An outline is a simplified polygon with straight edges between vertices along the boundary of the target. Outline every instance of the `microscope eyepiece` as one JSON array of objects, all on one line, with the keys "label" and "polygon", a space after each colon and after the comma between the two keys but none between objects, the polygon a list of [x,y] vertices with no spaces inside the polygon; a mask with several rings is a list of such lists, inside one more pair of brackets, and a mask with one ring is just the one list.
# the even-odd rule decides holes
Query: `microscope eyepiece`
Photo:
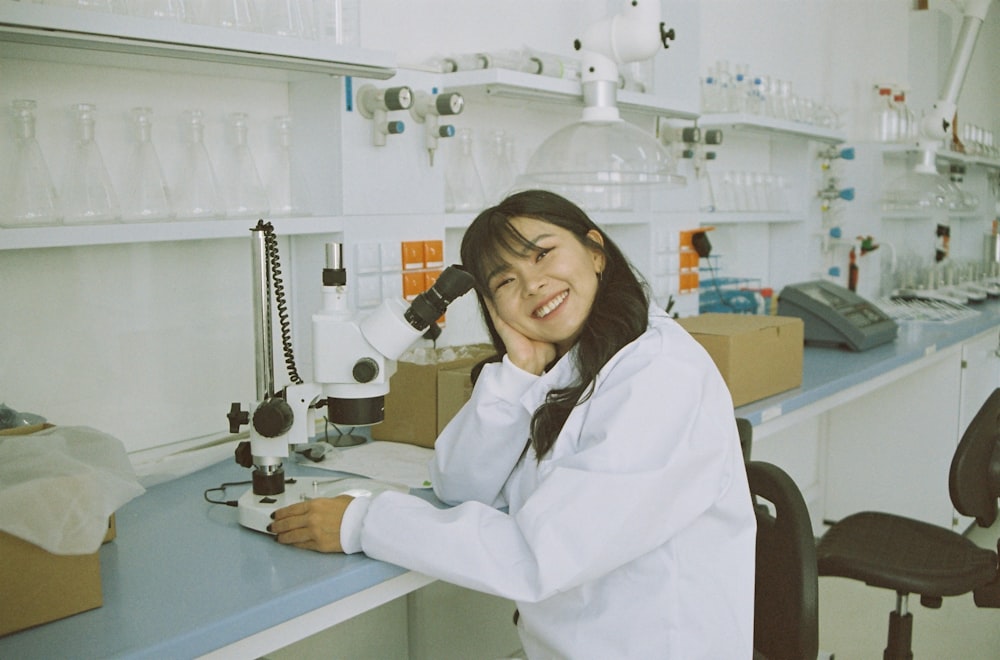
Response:
[{"label": "microscope eyepiece", "polygon": [[416,297],[404,314],[406,320],[412,327],[418,330],[424,330],[444,314],[449,304],[466,293],[473,287],[474,281],[473,277],[459,265],[452,265],[443,271],[431,288]]}]

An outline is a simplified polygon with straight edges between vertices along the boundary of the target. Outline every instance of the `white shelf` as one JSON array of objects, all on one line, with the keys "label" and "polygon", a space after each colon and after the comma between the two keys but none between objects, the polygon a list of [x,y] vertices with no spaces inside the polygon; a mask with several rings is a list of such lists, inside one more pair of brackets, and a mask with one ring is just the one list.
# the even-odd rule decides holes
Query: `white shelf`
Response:
[{"label": "white shelf", "polygon": [[340,46],[328,41],[298,39],[205,26],[6,0],[0,0],[0,41],[3,56],[51,59],[80,63],[80,53],[111,54],[116,57],[115,64],[123,65],[122,55],[139,58],[135,66],[148,69],[152,60],[157,60],[165,68],[178,61],[208,66],[231,65],[261,69],[385,79],[395,74],[395,62],[392,54]]},{"label": "white shelf", "polygon": [[739,131],[754,131],[774,133],[803,138],[819,142],[835,144],[846,141],[846,135],[840,131],[798,122],[777,119],[760,115],[732,113],[702,115],[697,122],[702,130],[716,128],[728,128]]},{"label": "white shelf", "polygon": [[[230,238],[247,236],[257,220],[249,218],[132,223],[14,228],[0,228],[0,250],[81,246]],[[294,217],[269,219],[275,226],[277,233],[281,235],[321,234],[343,231],[343,217]]]},{"label": "white shelf", "polygon": [[[960,163],[1000,169],[1000,159],[990,158],[983,156],[966,154],[948,150],[941,149],[936,152],[936,160],[948,163]],[[885,155],[894,156],[915,156],[921,152],[915,143],[887,143],[873,142]]]},{"label": "white shelf", "polygon": [[[578,81],[521,72],[499,68],[491,68],[474,71],[463,71],[444,74],[442,78],[442,87],[450,91],[459,91],[468,97],[477,94],[496,97],[582,105],[582,84]],[[685,119],[696,119],[697,113],[672,106],[670,99],[655,95],[624,91],[618,91],[618,108],[623,111],[649,115],[665,115]]]},{"label": "white shelf", "polygon": [[802,222],[806,219],[806,214],[784,211],[747,212],[735,211],[721,211],[717,212],[703,211],[698,213],[701,225],[744,224],[762,223],[766,224]]}]

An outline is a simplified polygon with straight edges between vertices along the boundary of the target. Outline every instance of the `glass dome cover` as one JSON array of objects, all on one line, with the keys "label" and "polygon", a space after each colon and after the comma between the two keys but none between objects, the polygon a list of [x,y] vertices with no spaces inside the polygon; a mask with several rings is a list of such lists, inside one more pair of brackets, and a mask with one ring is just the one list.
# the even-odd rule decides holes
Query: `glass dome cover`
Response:
[{"label": "glass dome cover", "polygon": [[672,157],[653,137],[628,122],[619,119],[606,121],[584,120],[567,126],[553,134],[535,151],[518,183],[522,185],[577,187],[604,187],[662,185],[674,187],[684,185],[685,177],[676,174]]}]

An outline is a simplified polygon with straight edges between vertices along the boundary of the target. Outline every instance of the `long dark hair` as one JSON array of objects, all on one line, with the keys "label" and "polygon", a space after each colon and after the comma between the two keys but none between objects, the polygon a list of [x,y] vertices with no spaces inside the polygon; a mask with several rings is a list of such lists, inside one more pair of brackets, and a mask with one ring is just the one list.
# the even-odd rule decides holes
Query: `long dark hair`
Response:
[{"label": "long dark hair", "polygon": [[[560,227],[572,233],[584,246],[602,251],[605,263],[593,305],[577,342],[575,358],[580,379],[564,387],[551,390],[542,405],[534,412],[531,422],[531,441],[539,461],[549,452],[573,408],[592,394],[596,375],[613,355],[644,332],[648,325],[649,298],[645,287],[620,249],[578,206],[557,194],[541,190],[529,190],[513,194],[499,204],[480,213],[464,234],[461,249],[461,263],[473,276],[482,315],[499,359],[506,353],[506,348],[495,328],[484,301],[492,296],[487,280],[489,273],[513,255],[537,247],[515,229],[510,220],[518,217],[534,219]],[[587,236],[592,229],[598,231],[603,239],[603,246]]]}]

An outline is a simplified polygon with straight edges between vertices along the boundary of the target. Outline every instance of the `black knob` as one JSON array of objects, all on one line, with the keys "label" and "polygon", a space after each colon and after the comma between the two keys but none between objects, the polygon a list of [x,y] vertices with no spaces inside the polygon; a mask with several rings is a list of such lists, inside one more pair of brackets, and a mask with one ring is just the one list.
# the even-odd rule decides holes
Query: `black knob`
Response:
[{"label": "black knob", "polygon": [[235,452],[235,462],[245,468],[251,468],[253,465],[253,460],[250,442],[246,441],[242,441],[237,446]]},{"label": "black knob", "polygon": [[291,428],[294,417],[293,411],[284,399],[278,398],[272,398],[260,404],[253,413],[253,427],[260,435],[270,438],[277,437],[285,433]]},{"label": "black knob", "polygon": [[353,367],[352,374],[356,381],[360,383],[368,383],[375,379],[379,373],[379,366],[375,360],[366,357],[357,361]]},{"label": "black knob", "polygon": [[242,410],[241,403],[235,402],[231,404],[230,412],[226,415],[229,421],[229,433],[238,433],[241,426],[249,423],[249,412]]}]

